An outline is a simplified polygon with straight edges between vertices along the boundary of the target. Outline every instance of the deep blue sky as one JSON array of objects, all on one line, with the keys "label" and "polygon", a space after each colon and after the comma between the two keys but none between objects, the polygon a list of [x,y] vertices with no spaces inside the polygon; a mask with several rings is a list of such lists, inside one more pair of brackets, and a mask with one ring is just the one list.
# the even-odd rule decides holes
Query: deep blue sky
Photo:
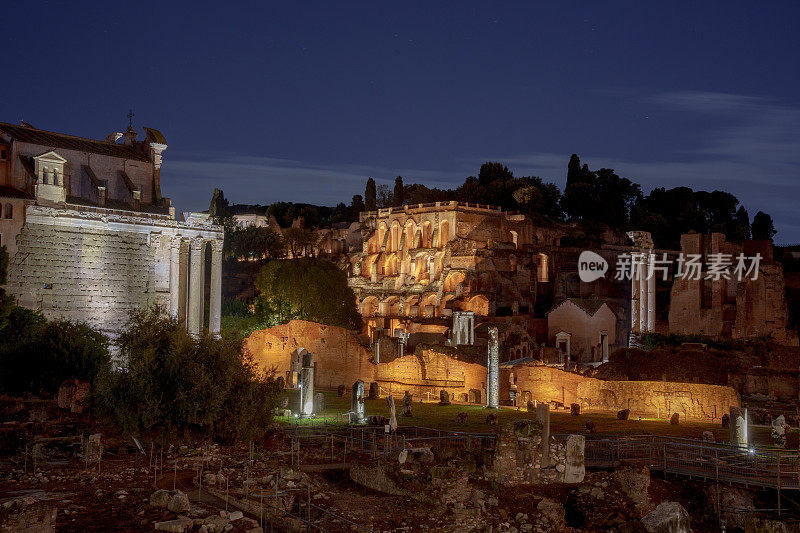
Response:
[{"label": "deep blue sky", "polygon": [[242,3],[216,2],[107,3],[9,2],[0,17],[0,122],[28,121],[41,128],[98,138],[127,126],[126,111],[133,106],[136,125],[162,129],[169,143],[162,173],[163,190],[180,210],[206,210],[214,186],[221,187],[232,202],[265,203],[281,200],[334,204],[362,191],[367,175],[389,184],[400,173],[409,182],[455,187],[487,160],[503,161],[518,175],[537,175],[563,187],[569,154],[575,152],[593,168],[611,167],[644,187],[688,185],[698,189],[725,189],[739,196],[752,216],[760,209],[772,213],[779,231],[777,242],[800,243],[796,203],[800,197],[800,50],[797,27],[800,3],[551,2],[490,5],[486,2],[444,4],[369,2]]}]

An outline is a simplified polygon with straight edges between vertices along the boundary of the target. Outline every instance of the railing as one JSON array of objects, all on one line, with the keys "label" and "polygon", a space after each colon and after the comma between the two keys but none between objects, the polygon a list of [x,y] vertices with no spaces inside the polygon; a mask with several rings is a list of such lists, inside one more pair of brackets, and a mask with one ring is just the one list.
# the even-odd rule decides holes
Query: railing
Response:
[{"label": "railing", "polygon": [[652,469],[678,475],[743,485],[792,490],[800,489],[800,456],[799,452],[774,449],[747,449],[721,444],[658,436],[639,436],[635,437],[599,437],[587,438],[585,446],[585,463],[586,467],[605,468],[612,467],[627,461],[647,464]]}]

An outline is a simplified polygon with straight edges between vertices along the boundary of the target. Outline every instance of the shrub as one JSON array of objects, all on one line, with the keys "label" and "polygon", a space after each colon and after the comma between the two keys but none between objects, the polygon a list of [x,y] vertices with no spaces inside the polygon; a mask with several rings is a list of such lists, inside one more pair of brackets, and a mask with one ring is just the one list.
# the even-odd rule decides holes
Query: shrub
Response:
[{"label": "shrub", "polygon": [[192,433],[210,434],[221,440],[230,441],[254,437],[270,423],[273,402],[278,390],[274,379],[258,372],[251,358],[244,354],[241,340],[234,337],[216,338],[207,334],[193,339],[180,323],[156,308],[133,316],[118,342],[125,369],[120,372],[105,371],[99,379],[95,397],[98,408],[126,433],[135,435],[145,433],[166,439],[182,434],[186,436]]},{"label": "shrub", "polygon": [[0,346],[0,382],[4,391],[15,395],[26,392],[54,394],[65,379],[76,378],[94,382],[99,373],[110,364],[109,343],[107,337],[83,323],[60,320],[47,322],[41,313],[15,306],[8,315]]}]

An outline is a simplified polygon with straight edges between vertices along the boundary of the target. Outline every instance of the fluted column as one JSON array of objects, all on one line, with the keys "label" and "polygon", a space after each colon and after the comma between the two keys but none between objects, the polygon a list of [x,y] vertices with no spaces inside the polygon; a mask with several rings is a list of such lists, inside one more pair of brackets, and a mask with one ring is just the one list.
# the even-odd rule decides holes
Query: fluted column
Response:
[{"label": "fluted column", "polygon": [[172,237],[170,240],[170,269],[169,286],[170,296],[169,311],[170,315],[173,319],[177,319],[179,314],[180,300],[180,247],[181,241],[180,237]]},{"label": "fluted column", "polygon": [[202,327],[203,313],[204,280],[203,277],[203,248],[204,240],[198,237],[191,240],[190,247],[190,262],[188,312],[187,328],[189,333],[193,335],[199,335]]},{"label": "fluted column", "polygon": [[[653,271],[653,275],[648,278],[647,287],[648,295],[647,322],[646,327],[648,332],[651,332],[655,330],[655,306],[656,302],[655,289],[655,274]],[[649,261],[651,265],[655,260],[654,254],[650,253],[649,256]]]},{"label": "fluted column", "polygon": [[212,244],[211,273],[209,305],[209,332],[213,335],[218,335],[221,327],[221,295],[222,273],[222,258],[223,240],[214,240]]}]

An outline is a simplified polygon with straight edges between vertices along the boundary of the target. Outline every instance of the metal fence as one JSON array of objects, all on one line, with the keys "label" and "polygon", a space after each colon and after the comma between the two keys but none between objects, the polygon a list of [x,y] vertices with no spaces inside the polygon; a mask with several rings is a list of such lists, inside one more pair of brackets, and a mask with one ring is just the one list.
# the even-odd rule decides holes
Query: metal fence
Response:
[{"label": "metal fence", "polygon": [[729,445],[695,441],[688,439],[654,436],[627,437],[588,437],[585,446],[585,463],[587,467],[604,468],[613,467],[624,461],[648,464],[651,469],[671,474],[748,486],[792,490],[800,489],[799,452],[774,449],[738,448]]}]

